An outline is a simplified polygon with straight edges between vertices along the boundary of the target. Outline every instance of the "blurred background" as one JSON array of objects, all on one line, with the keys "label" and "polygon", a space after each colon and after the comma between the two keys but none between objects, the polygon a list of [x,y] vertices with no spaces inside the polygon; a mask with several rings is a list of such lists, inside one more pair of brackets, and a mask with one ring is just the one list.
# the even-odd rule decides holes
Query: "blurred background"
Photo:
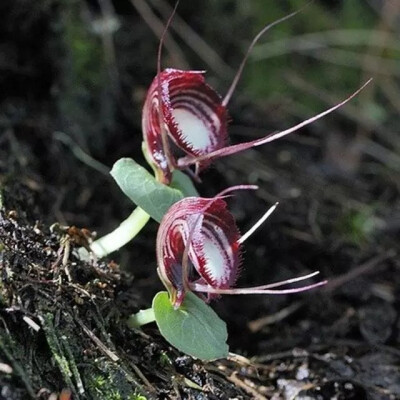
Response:
[{"label": "blurred background", "polygon": [[[345,338],[395,346],[400,340],[399,261],[396,257],[400,227],[400,137],[400,2],[396,0],[336,1],[314,0],[297,15],[275,27],[262,38],[253,50],[230,104],[230,143],[247,141],[293,125],[328,108],[347,97],[372,76],[373,82],[356,98],[335,113],[282,140],[217,161],[204,175],[198,192],[208,197],[233,184],[250,183],[261,186],[256,193],[241,193],[229,202],[243,232],[275,201],[281,202],[273,216],[246,244],[240,286],[261,284],[318,270],[331,282],[319,293],[291,297],[247,297],[245,301],[227,297],[216,305],[221,316],[228,321],[234,348],[250,354],[330,339]],[[104,235],[130,214],[132,206],[108,176],[109,167],[120,157],[132,157],[144,163],[141,153],[141,109],[147,89],[156,73],[156,56],[160,33],[175,3],[165,0],[40,0],[2,0],[0,7],[0,171],[2,180],[19,181],[19,191],[29,190],[30,195],[22,204],[29,219],[85,227]],[[200,2],[181,0],[163,50],[162,66],[207,71],[207,81],[224,96],[253,37],[264,26],[304,6],[306,1],[250,0],[204,0]],[[137,290],[146,306],[160,285],[155,273],[154,243],[157,226],[152,222],[135,241],[114,257],[124,269],[134,272]],[[243,330],[250,334],[244,340]]]}]

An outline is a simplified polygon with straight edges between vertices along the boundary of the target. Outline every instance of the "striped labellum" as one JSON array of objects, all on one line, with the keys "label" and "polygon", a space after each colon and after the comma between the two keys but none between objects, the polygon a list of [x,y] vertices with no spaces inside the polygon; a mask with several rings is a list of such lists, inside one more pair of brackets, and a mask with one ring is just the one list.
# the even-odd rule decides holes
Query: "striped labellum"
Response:
[{"label": "striped labellum", "polygon": [[[332,112],[346,103],[360,92],[370,81],[366,83],[359,89],[342,102],[292,127],[249,142],[228,146],[227,117],[228,113],[227,106],[237,85],[246,62],[254,46],[263,34],[272,27],[288,19],[299,12],[294,12],[264,27],[253,39],[224,98],[220,97],[218,93],[204,81],[204,71],[186,71],[169,68],[161,71],[161,51],[165,35],[174,14],[169,18],[159,44],[157,63],[157,74],[148,91],[142,113],[142,125],[145,147],[145,156],[155,170],[157,179],[164,184],[170,184],[173,169],[187,170],[194,178],[198,178],[199,172],[208,166],[213,160],[268,143],[292,133]],[[194,166],[195,170],[189,169]]]},{"label": "striped labellum", "polygon": [[228,210],[225,200],[226,194],[236,189],[255,189],[255,186],[243,185],[230,188],[213,198],[187,197],[174,204],[168,211],[161,221],[157,237],[157,260],[159,276],[168,290],[172,304],[176,309],[181,305],[187,292],[194,292],[206,301],[210,300],[224,294],[279,294],[294,293],[310,289],[326,283],[322,282],[298,288],[276,290],[272,288],[312,277],[317,273],[277,283],[250,288],[233,288],[240,272],[241,254],[241,245],[268,217],[274,210],[275,206],[269,209],[264,215],[245,235],[241,236],[233,216]]}]

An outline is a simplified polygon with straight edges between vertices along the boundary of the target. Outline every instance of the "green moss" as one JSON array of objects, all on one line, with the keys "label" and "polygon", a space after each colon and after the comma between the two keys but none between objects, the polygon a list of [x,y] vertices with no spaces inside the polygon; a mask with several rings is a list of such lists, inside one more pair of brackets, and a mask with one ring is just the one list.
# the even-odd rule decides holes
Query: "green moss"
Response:
[{"label": "green moss", "polygon": [[46,339],[53,357],[64,380],[67,387],[71,389],[76,394],[76,389],[72,379],[73,374],[70,367],[70,364],[61,344],[59,338],[59,330],[56,330],[54,326],[54,314],[48,313],[43,316],[43,329],[45,333]]},{"label": "green moss", "polygon": [[129,400],[146,400],[148,399],[144,396],[135,392],[135,393],[129,396],[128,399]]},{"label": "green moss", "polygon": [[101,391],[107,383],[107,381],[103,375],[98,375],[93,377],[92,384],[94,389],[97,390]]},{"label": "green moss", "polygon": [[168,354],[164,351],[160,353],[159,360],[160,365],[165,368],[171,368],[173,367],[173,363]]},{"label": "green moss", "polygon": [[104,358],[97,358],[91,367],[86,369],[83,374],[83,378],[87,392],[92,399],[112,400],[139,399],[141,395],[138,388],[139,384],[135,381],[133,376],[128,373],[129,369],[121,363],[117,365],[109,360]]}]

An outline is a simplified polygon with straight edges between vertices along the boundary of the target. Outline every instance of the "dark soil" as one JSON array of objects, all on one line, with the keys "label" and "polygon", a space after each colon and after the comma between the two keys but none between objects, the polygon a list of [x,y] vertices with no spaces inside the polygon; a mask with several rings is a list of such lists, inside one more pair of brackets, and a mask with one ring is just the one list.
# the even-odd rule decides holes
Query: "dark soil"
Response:
[{"label": "dark soil", "polygon": [[[140,111],[145,91],[155,74],[157,40],[127,1],[114,2],[121,25],[115,36],[115,58],[110,55],[104,35],[94,35],[86,27],[101,15],[97,2],[80,2],[7,0],[0,3],[0,231],[0,399],[56,399],[62,388],[71,391],[73,399],[125,399],[158,398],[224,399],[400,399],[400,265],[397,255],[400,229],[399,176],[390,166],[364,156],[346,165],[347,143],[333,133],[319,139],[326,128],[322,122],[313,130],[255,151],[249,151],[220,161],[202,176],[204,183],[197,185],[200,193],[211,196],[230,185],[252,182],[261,186],[257,193],[242,193],[229,202],[243,232],[265,211],[266,205],[280,200],[279,208],[263,229],[246,242],[242,274],[238,286],[259,285],[319,270],[329,282],[323,289],[295,296],[224,297],[212,306],[228,324],[231,358],[207,364],[183,355],[167,344],[152,324],[137,332],[126,329],[126,316],[150,305],[152,297],[162,286],[156,274],[155,249],[156,224],[152,221],[130,245],[103,261],[82,262],[74,251],[85,242],[86,229],[103,234],[109,232],[130,213],[132,206],[108,175],[108,169],[119,157],[130,156],[141,163]],[[233,142],[246,139],[242,126],[258,126],[264,129],[279,129],[278,118],[266,120],[263,107],[241,97],[231,107]],[[196,17],[184,3],[180,14],[196,28],[202,29],[201,15]],[[227,51],[229,39],[221,40],[221,51]],[[180,62],[171,56],[164,62],[175,66]],[[228,53],[234,65],[241,59]],[[70,398],[65,390],[60,400]],[[342,121],[342,129],[352,129]]]}]

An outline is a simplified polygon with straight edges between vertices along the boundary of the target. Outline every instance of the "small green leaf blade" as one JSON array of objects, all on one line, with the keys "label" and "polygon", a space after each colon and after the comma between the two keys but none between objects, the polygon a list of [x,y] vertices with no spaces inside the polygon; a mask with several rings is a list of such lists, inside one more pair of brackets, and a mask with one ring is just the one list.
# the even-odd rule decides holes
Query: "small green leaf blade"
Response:
[{"label": "small green leaf blade", "polygon": [[198,197],[199,195],[190,177],[184,173],[178,170],[174,170],[172,176],[172,180],[170,186],[171,187],[177,189],[181,191],[184,197]]},{"label": "small green leaf blade", "polygon": [[122,158],[115,163],[110,173],[121,189],[134,203],[140,207],[154,219],[159,223],[163,216],[172,205],[183,198],[184,196],[180,190],[169,187],[159,182],[144,168],[138,164],[131,158]]},{"label": "small green leaf blade", "polygon": [[153,300],[153,308],[157,325],[161,333],[167,341],[179,350],[191,356],[205,361],[209,361],[227,357],[229,349],[226,343],[227,337],[227,330],[225,322],[221,320],[212,308],[194,294],[190,292],[186,293],[184,303],[175,311],[170,301],[168,293],[164,291],[158,293]]}]

